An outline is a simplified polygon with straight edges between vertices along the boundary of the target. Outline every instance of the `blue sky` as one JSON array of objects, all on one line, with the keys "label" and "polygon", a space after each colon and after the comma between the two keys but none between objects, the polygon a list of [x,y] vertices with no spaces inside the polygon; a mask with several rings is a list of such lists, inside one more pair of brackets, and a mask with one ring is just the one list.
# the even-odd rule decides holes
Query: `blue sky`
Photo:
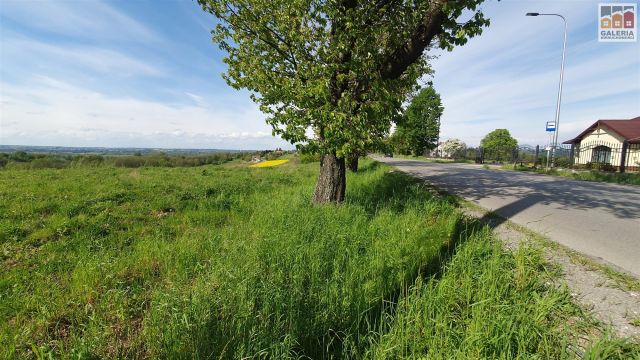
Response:
[{"label": "blue sky", "polygon": [[[215,20],[191,0],[71,1],[0,0],[0,144],[193,148],[261,149],[287,145],[282,140],[272,137],[270,128],[246,91],[237,91],[227,86],[220,76],[224,70],[223,55],[211,42],[209,32]],[[524,17],[530,11],[563,13],[569,22],[568,46],[560,134],[561,139],[569,138],[599,118],[627,118],[640,116],[640,43],[597,43],[597,1],[505,1],[487,1],[482,7],[492,23],[482,36],[451,52],[435,51],[433,83],[442,96],[445,108],[442,120],[442,138],[457,137],[475,146],[485,134],[496,128],[508,128],[521,144],[546,144],[544,124],[554,119],[562,41],[562,22],[555,17]]]}]

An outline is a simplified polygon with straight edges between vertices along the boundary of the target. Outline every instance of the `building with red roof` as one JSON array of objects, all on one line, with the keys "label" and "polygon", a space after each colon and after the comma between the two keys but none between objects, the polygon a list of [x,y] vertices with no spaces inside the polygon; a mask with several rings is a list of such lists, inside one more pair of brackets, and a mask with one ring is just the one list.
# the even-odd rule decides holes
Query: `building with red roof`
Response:
[{"label": "building with red roof", "polygon": [[[564,142],[564,144],[571,144],[575,146],[574,164],[578,165],[591,163],[608,164],[618,168],[623,160],[628,170],[638,169],[640,166],[640,116],[631,119],[599,120],[594,123],[574,138]],[[626,153],[624,157],[622,153],[623,149]]]},{"label": "building with red roof", "polygon": [[630,6],[626,6],[624,11],[623,20],[624,23],[623,26],[626,29],[633,29],[635,26],[635,18],[634,7]]}]

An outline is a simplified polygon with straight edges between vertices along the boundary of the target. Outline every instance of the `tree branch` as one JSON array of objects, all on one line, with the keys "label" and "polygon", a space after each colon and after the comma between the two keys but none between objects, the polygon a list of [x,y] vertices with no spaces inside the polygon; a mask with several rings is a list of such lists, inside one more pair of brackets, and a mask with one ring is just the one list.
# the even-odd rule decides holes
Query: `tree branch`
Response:
[{"label": "tree branch", "polygon": [[399,78],[409,66],[417,61],[427,47],[435,37],[443,32],[442,25],[447,20],[447,16],[442,10],[443,6],[448,2],[445,0],[434,1],[421,22],[409,38],[407,42],[391,53],[381,66],[381,74],[383,79],[390,80]]}]

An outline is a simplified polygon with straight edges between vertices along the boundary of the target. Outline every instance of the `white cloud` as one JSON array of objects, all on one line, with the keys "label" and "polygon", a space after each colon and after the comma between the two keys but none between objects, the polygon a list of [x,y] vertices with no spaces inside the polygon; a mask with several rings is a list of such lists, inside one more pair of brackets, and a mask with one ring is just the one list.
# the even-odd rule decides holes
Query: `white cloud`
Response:
[{"label": "white cloud", "polygon": [[19,23],[25,23],[31,27],[55,33],[94,40],[99,39],[116,39],[131,42],[150,42],[159,40],[158,36],[151,30],[133,19],[101,1],[35,1],[13,0],[2,0],[2,6],[0,6],[0,15]]},{"label": "white cloud", "polygon": [[[247,99],[246,92],[238,93],[227,87],[214,75],[224,67],[208,56],[192,50],[211,46],[207,26],[196,6],[192,6],[188,18],[198,27],[200,42],[183,42],[161,33],[165,39],[141,23],[101,1],[36,1],[0,0],[2,39],[0,43],[0,142],[65,145],[204,147],[227,147],[285,145],[281,140],[274,139],[258,108]],[[496,128],[508,128],[521,143],[545,144],[544,122],[554,119],[563,25],[558,18],[528,18],[523,15],[530,11],[558,12],[566,15],[569,25],[568,51],[559,139],[568,139],[599,118],[627,118],[640,115],[640,43],[606,44],[596,42],[597,1],[503,1],[485,3],[485,12],[493,21],[482,35],[450,53],[438,52],[441,56],[434,61],[436,90],[441,93],[445,107],[442,123],[442,138],[457,137],[474,146],[487,133]],[[51,34],[55,34],[55,41],[48,42]],[[16,35],[24,28],[30,31]],[[21,26],[4,26],[13,23]]]},{"label": "white cloud", "polygon": [[[132,76],[136,75],[151,76],[161,76],[167,71],[157,66],[125,54],[121,52],[94,46],[49,44],[34,40],[18,37],[9,37],[5,35],[2,46],[2,52],[0,58],[4,64],[11,64],[15,67],[34,69],[53,69],[61,66],[75,70],[84,69],[103,74],[109,74],[113,76]],[[25,57],[25,53],[30,55]]]},{"label": "white cloud", "polygon": [[[181,147],[250,149],[269,147],[287,147],[285,142],[271,136],[271,130],[264,122],[264,117],[254,104],[243,109],[233,109],[214,105],[224,103],[224,99],[211,99],[212,106],[196,105],[169,105],[165,103],[125,97],[113,97],[47,77],[38,77],[24,86],[0,83],[0,121],[1,125],[0,142],[14,144],[73,145],[78,146]],[[201,96],[203,104],[207,100]]]},{"label": "white cloud", "polygon": [[196,104],[200,105],[204,105],[204,99],[202,96],[194,94],[189,92],[185,92],[186,95],[193,100]]},{"label": "white cloud", "polygon": [[562,13],[567,18],[569,30],[559,139],[568,139],[599,118],[628,118],[640,115],[640,43],[605,44],[596,42],[597,2],[519,2],[488,3],[485,13],[492,19],[492,25],[479,37],[470,40],[469,44],[455,49],[452,53],[440,53],[440,57],[433,62],[436,71],[434,81],[437,90],[441,93],[445,109],[442,119],[442,138],[458,137],[472,145],[477,145],[482,137],[495,128],[507,128],[523,144],[544,144],[548,140],[543,124],[554,119],[562,44],[562,23],[560,19],[551,17],[526,18],[524,13],[533,11]]}]

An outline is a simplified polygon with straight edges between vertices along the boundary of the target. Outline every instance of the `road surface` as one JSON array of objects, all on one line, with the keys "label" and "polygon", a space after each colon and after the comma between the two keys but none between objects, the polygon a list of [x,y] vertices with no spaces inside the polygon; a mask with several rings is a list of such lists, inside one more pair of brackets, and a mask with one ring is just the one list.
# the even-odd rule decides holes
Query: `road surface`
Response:
[{"label": "road surface", "polygon": [[486,209],[493,211],[517,224],[524,226],[570,248],[623,270],[636,276],[640,276],[640,186],[632,186],[572,180],[565,178],[513,171],[485,169],[478,165],[464,164],[447,164],[390,158],[375,158],[424,180],[473,202]]}]

